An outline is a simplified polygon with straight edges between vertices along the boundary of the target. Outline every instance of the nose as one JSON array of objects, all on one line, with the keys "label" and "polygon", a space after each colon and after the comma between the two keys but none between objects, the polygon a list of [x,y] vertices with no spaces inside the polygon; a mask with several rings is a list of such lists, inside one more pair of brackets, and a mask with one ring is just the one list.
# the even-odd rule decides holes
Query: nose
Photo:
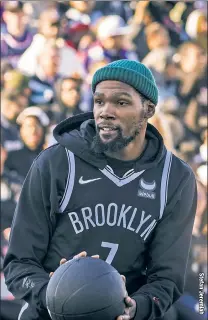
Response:
[{"label": "nose", "polygon": [[101,110],[100,117],[102,119],[108,119],[115,120],[116,116],[115,118],[115,111],[113,107],[110,103],[105,103],[105,104]]}]

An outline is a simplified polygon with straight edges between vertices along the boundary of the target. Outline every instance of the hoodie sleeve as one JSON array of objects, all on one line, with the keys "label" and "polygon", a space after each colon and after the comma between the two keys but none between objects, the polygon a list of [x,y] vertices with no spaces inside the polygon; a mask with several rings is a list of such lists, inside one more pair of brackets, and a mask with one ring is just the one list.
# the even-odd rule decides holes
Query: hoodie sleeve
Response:
[{"label": "hoodie sleeve", "polygon": [[22,189],[18,204],[16,208],[10,238],[9,248],[4,263],[4,270],[6,283],[9,290],[17,299],[23,299],[37,311],[46,308],[46,288],[49,281],[49,275],[43,268],[42,263],[47,251],[52,229],[50,217],[50,213],[53,209],[51,203],[50,198],[55,198],[55,194],[51,194],[50,185],[50,179],[44,178],[44,172],[40,172],[37,159],[33,164],[27,176]]},{"label": "hoodie sleeve", "polygon": [[189,175],[177,188],[177,194],[166,208],[163,218],[158,224],[156,228],[148,250],[147,280],[147,284],[141,287],[132,297],[137,302],[137,310],[135,320],[152,320],[163,316],[164,314],[179,297],[183,294],[186,270],[188,260],[194,220],[196,209],[197,195],[195,178],[193,172],[189,170]]}]

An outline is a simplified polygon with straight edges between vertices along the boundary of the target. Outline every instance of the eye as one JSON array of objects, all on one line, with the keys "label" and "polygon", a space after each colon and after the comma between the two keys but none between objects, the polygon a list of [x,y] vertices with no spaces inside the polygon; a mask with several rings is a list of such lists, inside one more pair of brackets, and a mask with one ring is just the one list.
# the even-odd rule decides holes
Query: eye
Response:
[{"label": "eye", "polygon": [[103,104],[103,101],[99,99],[95,99],[94,102],[96,104],[100,106]]},{"label": "eye", "polygon": [[120,106],[124,106],[129,104],[127,101],[119,100],[118,103]]}]

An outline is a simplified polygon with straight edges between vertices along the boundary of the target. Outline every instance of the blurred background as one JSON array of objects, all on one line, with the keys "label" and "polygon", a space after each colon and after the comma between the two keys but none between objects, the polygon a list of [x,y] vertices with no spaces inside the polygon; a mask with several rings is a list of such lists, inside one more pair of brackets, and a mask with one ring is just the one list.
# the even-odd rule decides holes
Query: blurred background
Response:
[{"label": "blurred background", "polygon": [[[207,1],[92,1],[1,1],[0,8],[1,30],[1,281],[1,320],[17,320],[21,302],[15,300],[5,287],[2,265],[7,249],[11,223],[23,182],[33,161],[40,152],[54,143],[52,132],[55,125],[67,117],[92,110],[91,80],[95,71],[110,62],[120,59],[131,59],[140,61],[151,69],[155,77],[159,90],[159,101],[156,114],[150,121],[160,132],[168,149],[192,166],[196,176],[198,189],[198,202],[186,282],[185,293],[175,305],[175,320],[194,320],[207,319],[207,153]],[[199,273],[204,273],[204,314],[199,315]]]}]

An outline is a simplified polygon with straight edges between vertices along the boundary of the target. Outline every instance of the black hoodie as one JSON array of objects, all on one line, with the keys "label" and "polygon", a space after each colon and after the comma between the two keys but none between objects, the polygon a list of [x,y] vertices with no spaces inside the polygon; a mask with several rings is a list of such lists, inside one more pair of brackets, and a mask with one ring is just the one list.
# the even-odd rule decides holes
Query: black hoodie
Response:
[{"label": "black hoodie", "polygon": [[[127,280],[127,291],[137,302],[136,320],[151,320],[163,316],[165,312],[183,293],[185,274],[196,207],[196,187],[194,174],[189,166],[166,150],[161,136],[152,125],[148,125],[146,134],[147,146],[142,155],[134,162],[125,162],[109,159],[104,155],[96,156],[91,152],[90,147],[95,131],[95,127],[92,112],[73,117],[62,122],[55,128],[54,135],[58,143],[42,152],[34,162],[25,181],[16,211],[12,227],[9,249],[4,263],[6,284],[15,297],[26,300],[20,320],[50,319],[46,309],[46,289],[49,279],[49,273],[57,268],[61,258],[71,259],[74,255],[84,250],[90,255],[100,254],[100,258],[110,262]],[[114,256],[110,255],[106,243],[116,244],[118,249]],[[122,174],[115,169],[125,167]],[[97,216],[101,211],[103,216]]]}]

